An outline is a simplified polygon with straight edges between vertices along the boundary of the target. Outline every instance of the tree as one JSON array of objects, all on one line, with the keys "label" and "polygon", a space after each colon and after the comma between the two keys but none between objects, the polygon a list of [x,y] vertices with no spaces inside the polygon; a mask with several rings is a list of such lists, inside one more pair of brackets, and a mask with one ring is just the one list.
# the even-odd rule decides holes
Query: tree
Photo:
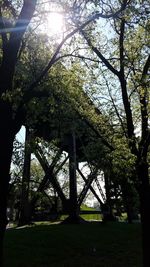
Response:
[{"label": "tree", "polygon": [[[118,124],[122,127],[122,134],[125,138],[131,152],[135,157],[136,176],[134,180],[134,184],[138,191],[140,199],[143,243],[143,266],[150,266],[149,252],[150,248],[149,242],[150,234],[149,226],[150,224],[149,206],[150,196],[149,171],[148,153],[150,142],[149,115],[149,93],[148,89],[149,83],[149,69],[150,65],[149,44],[149,1],[130,1],[124,0],[122,1],[108,1],[105,3],[95,1],[91,1],[93,6],[104,11],[113,10],[114,6],[120,4],[126,5],[125,10],[120,14],[114,18],[108,19],[104,29],[111,29],[111,32],[105,33],[105,39],[102,39],[103,31],[100,32],[101,29],[98,24],[94,24],[94,28],[90,25],[88,28],[80,30],[81,35],[88,45],[93,54],[91,60],[95,61],[95,57],[99,59],[98,67],[102,78],[98,78],[101,85],[101,94],[105,93],[102,91],[103,86],[101,82],[105,81],[105,86],[108,90],[109,99],[111,100],[111,107],[114,111],[115,115],[113,123]],[[82,15],[82,8],[73,21],[76,25],[80,25],[82,18],[81,13]],[[119,101],[116,100],[115,93],[113,96],[113,90],[116,91],[119,97]],[[137,129],[140,132],[138,137],[136,133]],[[105,48],[104,45],[103,40],[105,40]]]},{"label": "tree", "polygon": [[[5,2],[2,0],[1,11],[1,51],[2,53],[0,71],[0,125],[1,123],[0,142],[1,151],[0,154],[0,171],[1,175],[0,184],[0,223],[1,227],[0,232],[0,253],[2,253],[3,240],[5,229],[7,222],[6,211],[8,188],[10,177],[10,173],[9,175],[12,154],[13,148],[13,142],[16,134],[19,130],[22,124],[22,118],[18,113],[18,119],[15,118],[15,113],[11,102],[8,95],[13,92],[13,83],[15,71],[15,67],[17,63],[18,55],[22,40],[24,34],[32,17],[35,10],[36,1],[24,1],[21,12],[17,17],[18,18],[15,23],[13,27],[12,26],[13,31],[9,32],[5,31],[6,26],[4,21],[2,18],[2,12],[7,8],[10,12],[11,4],[7,7]],[[2,255],[0,256],[1,260],[2,260]]]},{"label": "tree", "polygon": [[116,138],[115,143],[115,148],[116,148],[110,156],[111,160],[112,169],[111,170],[111,175],[113,186],[114,196],[118,195],[121,201],[125,211],[127,212],[127,218],[129,223],[132,223],[133,219],[138,215],[139,211],[139,196],[135,186],[136,175],[135,162],[136,158],[135,157],[131,152],[127,144],[125,139],[118,136],[120,138],[114,137]]}]

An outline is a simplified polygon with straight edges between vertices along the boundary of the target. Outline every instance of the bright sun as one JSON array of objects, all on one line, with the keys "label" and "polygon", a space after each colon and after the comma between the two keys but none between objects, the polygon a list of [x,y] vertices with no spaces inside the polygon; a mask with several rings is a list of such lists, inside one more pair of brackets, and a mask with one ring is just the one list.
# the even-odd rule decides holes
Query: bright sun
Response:
[{"label": "bright sun", "polygon": [[63,32],[64,26],[64,20],[62,15],[58,13],[54,12],[50,14],[49,14],[46,19],[46,25],[47,33],[50,35],[58,34],[62,32]]}]

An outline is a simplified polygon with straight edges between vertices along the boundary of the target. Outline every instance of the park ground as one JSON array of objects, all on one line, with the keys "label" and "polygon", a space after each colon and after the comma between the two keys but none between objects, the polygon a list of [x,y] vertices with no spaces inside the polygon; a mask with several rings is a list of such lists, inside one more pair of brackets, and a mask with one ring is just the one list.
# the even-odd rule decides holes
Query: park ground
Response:
[{"label": "park ground", "polygon": [[89,223],[77,225],[65,225],[58,223],[53,223],[33,224],[35,225],[19,228],[13,228],[6,231],[4,260],[4,267],[142,267],[141,234],[141,227],[140,223],[129,224],[124,222],[103,223],[101,222],[89,222]]}]

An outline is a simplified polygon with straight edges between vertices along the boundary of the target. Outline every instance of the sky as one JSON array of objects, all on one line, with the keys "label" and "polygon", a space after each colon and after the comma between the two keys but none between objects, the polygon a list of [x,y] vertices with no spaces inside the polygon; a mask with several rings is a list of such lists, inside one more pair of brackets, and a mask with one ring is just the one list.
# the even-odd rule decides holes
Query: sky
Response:
[{"label": "sky", "polygon": [[20,130],[17,134],[16,137],[18,141],[24,143],[25,139],[25,128],[23,125]]}]

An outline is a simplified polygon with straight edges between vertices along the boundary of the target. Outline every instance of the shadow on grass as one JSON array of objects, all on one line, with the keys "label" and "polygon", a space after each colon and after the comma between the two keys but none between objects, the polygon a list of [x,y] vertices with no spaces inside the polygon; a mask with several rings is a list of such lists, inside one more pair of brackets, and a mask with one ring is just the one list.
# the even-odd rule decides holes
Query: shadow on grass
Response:
[{"label": "shadow on grass", "polygon": [[5,260],[4,267],[142,267],[141,246],[141,233],[140,224],[134,224],[130,225],[125,223],[109,223],[105,224],[101,223],[92,222],[87,224],[69,225],[56,224],[46,225],[38,225],[22,228],[10,229],[6,232],[5,245]]}]

